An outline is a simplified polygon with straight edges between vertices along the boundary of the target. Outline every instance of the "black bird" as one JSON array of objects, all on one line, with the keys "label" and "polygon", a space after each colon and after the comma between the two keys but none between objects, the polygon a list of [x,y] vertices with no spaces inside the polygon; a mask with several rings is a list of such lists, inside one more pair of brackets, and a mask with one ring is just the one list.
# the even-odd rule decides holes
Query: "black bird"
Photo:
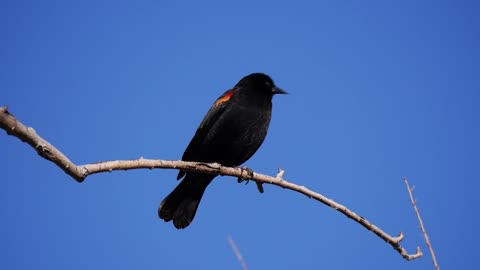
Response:
[{"label": "black bird", "polygon": [[[276,86],[270,77],[261,73],[253,73],[241,79],[232,89],[227,91],[217,99],[207,113],[183,155],[182,160],[187,161],[216,162],[226,166],[239,166],[250,158],[259,148],[266,137],[271,117],[273,95],[287,93]],[[158,216],[166,222],[173,221],[174,226],[178,229],[182,229],[188,226],[193,220],[203,194],[208,185],[217,175],[192,172],[180,171],[176,179],[186,178],[160,203],[158,210]]]}]

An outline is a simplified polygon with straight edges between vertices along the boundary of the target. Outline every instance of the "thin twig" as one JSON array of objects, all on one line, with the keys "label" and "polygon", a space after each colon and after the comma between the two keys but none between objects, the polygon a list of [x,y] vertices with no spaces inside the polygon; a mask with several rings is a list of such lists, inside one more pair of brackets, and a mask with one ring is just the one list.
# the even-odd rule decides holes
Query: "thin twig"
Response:
[{"label": "thin twig", "polygon": [[425,228],[415,201],[413,197],[413,191],[414,187],[410,188],[406,177],[405,176],[404,181],[409,194],[410,200],[413,206],[418,220],[420,225],[420,228],[424,236],[427,245],[431,254],[434,266],[436,270],[440,270],[433,248],[431,244]]},{"label": "thin twig", "polygon": [[248,270],[248,268],[245,261],[242,256],[231,236],[232,235],[228,235],[227,237],[228,241],[231,246],[233,251],[241,265],[243,270]]},{"label": "thin twig", "polygon": [[145,159],[141,158],[134,160],[123,160],[107,161],[81,165],[76,165],[72,162],[62,153],[52,145],[42,138],[31,128],[25,126],[12,115],[8,112],[7,107],[0,107],[0,128],[6,130],[8,134],[18,138],[32,146],[37,152],[41,156],[54,163],[77,181],[82,182],[88,176],[95,173],[110,172],[117,170],[144,169],[162,168],[167,169],[178,169],[212,174],[232,176],[246,180],[253,180],[257,183],[257,187],[263,184],[271,184],[295,191],[320,202],[340,212],[372,232],[389,244],[404,258],[408,260],[412,260],[423,256],[418,246],[415,254],[410,254],[399,244],[404,237],[401,231],[397,237],[391,236],[369,221],[346,207],[318,193],[283,179],[284,171],[280,169],[278,174],[274,177],[261,174],[254,172],[250,173],[246,176],[244,168],[224,167],[217,163],[190,162],[182,161]]}]

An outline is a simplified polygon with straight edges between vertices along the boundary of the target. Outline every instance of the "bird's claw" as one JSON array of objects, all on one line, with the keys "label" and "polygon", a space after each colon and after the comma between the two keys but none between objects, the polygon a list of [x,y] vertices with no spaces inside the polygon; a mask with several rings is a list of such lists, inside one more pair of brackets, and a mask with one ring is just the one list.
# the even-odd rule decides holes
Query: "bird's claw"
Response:
[{"label": "bird's claw", "polygon": [[[251,178],[253,178],[254,172],[250,168],[246,167],[240,167],[242,173],[241,174],[242,176],[240,177],[238,177],[237,181],[238,183],[242,183],[243,181],[247,182],[244,184],[248,184]],[[244,176],[243,178],[243,173],[245,170],[247,174],[245,178]]]}]

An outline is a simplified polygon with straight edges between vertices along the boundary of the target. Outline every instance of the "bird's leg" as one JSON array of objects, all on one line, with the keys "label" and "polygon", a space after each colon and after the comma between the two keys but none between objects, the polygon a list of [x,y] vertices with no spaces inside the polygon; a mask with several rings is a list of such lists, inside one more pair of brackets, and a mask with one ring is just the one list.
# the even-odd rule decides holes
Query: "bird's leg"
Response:
[{"label": "bird's leg", "polygon": [[[240,167],[241,171],[242,171],[241,175],[242,175],[241,177],[238,177],[237,182],[239,183],[243,183],[241,182],[246,181],[245,185],[246,183],[247,185],[252,177],[253,179],[253,175],[254,171],[249,168],[244,166],[245,167]],[[246,177],[243,177],[243,173],[245,171],[247,173]]]},{"label": "bird's leg", "polygon": [[[248,184],[251,178],[252,179],[254,176],[254,171],[247,167],[240,167],[241,171],[242,169],[241,177],[238,177],[237,183],[241,183],[244,181],[246,181],[245,185],[246,184]],[[263,183],[256,181],[255,181],[257,188],[260,193],[264,193],[263,185],[262,185]],[[243,177],[243,171],[245,171],[247,172],[247,176],[245,177]]]}]

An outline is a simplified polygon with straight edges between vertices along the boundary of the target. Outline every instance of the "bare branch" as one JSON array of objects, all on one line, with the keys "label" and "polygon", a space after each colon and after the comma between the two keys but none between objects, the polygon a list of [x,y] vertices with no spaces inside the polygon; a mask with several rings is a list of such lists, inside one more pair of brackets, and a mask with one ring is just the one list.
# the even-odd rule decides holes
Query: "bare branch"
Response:
[{"label": "bare branch", "polygon": [[420,225],[420,228],[424,236],[427,245],[431,254],[434,266],[436,270],[440,270],[433,248],[431,244],[425,228],[418,209],[416,205],[416,202],[413,197],[413,191],[414,187],[411,188],[408,183],[407,179],[405,176],[404,181],[409,194],[410,200],[413,206],[418,220]]},{"label": "bare branch", "polygon": [[404,237],[402,233],[395,237],[389,235],[366,219],[344,206],[318,193],[283,179],[284,171],[280,169],[278,174],[274,177],[261,174],[241,168],[224,167],[217,163],[210,163],[146,159],[142,158],[135,160],[120,160],[100,162],[82,165],[76,165],[69,160],[65,155],[41,137],[31,128],[27,127],[20,122],[12,115],[8,112],[7,107],[0,107],[0,127],[8,132],[7,134],[14,136],[29,144],[44,158],[53,162],[78,182],[84,181],[86,177],[92,174],[117,170],[144,169],[152,169],[156,168],[171,169],[178,169],[213,174],[233,176],[239,179],[256,181],[259,191],[263,191],[262,184],[271,184],[300,193],[316,200],[340,212],[372,232],[389,244],[404,258],[408,260],[412,260],[421,257],[422,254],[418,246],[415,254],[409,254],[399,243]]},{"label": "bare branch", "polygon": [[232,249],[241,265],[243,270],[248,270],[248,268],[245,261],[242,256],[231,236],[232,235],[228,235],[227,238],[229,242],[230,246],[231,244]]},{"label": "bare branch", "polygon": [[10,135],[14,136],[27,143],[35,149],[39,155],[53,162],[69,175],[79,182],[83,181],[85,177],[82,177],[83,173],[81,170],[83,168],[77,166],[73,163],[61,152],[45,140],[36,134],[35,130],[31,127],[27,127],[20,122],[12,115],[8,112],[7,107],[0,107],[0,127],[6,131]]}]

